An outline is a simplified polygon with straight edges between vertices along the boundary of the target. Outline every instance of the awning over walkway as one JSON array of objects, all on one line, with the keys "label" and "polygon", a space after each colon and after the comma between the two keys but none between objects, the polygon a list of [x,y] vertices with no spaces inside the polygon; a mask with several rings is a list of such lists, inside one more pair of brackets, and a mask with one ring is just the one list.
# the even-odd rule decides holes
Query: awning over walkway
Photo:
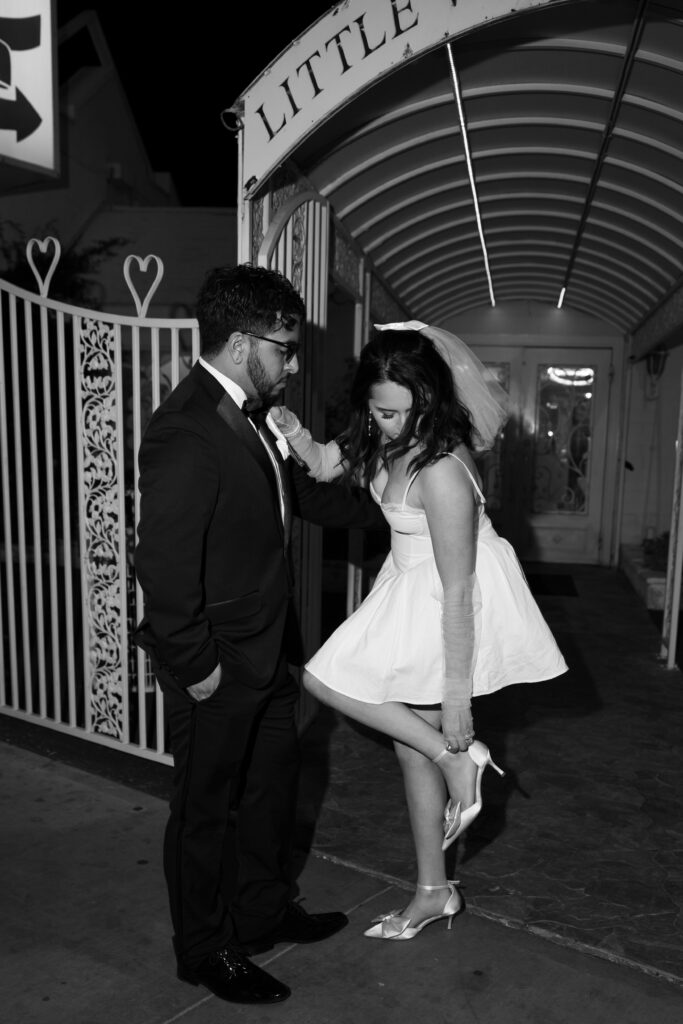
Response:
[{"label": "awning over walkway", "polygon": [[504,2],[455,3],[450,0],[350,0],[333,8],[285,50],[237,102],[243,117],[244,194],[255,196],[281,162],[290,159],[330,203],[335,215],[372,261],[377,272],[415,317],[433,322],[488,304],[525,300],[564,305],[596,316],[634,336],[634,351],[641,354],[661,344],[676,344],[683,334],[683,2],[521,2],[514,9]]}]

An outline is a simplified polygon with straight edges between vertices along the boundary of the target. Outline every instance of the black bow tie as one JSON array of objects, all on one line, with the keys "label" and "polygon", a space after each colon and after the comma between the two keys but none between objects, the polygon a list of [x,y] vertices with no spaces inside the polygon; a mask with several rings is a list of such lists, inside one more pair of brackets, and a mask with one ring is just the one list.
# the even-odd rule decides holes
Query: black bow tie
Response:
[{"label": "black bow tie", "polygon": [[241,410],[245,417],[249,419],[258,426],[262,426],[265,422],[268,412],[268,410],[262,407],[256,408],[249,410],[247,407],[247,401],[245,400],[242,405]]}]

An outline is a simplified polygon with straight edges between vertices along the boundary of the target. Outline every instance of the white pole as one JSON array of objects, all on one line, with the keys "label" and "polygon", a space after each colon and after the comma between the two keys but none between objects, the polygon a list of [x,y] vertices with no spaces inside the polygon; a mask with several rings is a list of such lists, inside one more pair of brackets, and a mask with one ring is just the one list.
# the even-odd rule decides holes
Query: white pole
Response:
[{"label": "white pole", "polygon": [[[613,534],[612,549],[610,555],[610,564],[617,567],[620,562],[620,552],[623,523],[624,496],[628,431],[631,401],[633,375],[634,371],[632,363],[627,358],[623,363],[620,389],[622,398],[619,416],[619,434],[617,442],[617,472],[616,503],[613,521]],[[631,348],[631,341],[629,337],[629,348]]]},{"label": "white pole", "polygon": [[675,667],[675,662],[680,602],[681,580],[683,561],[683,518],[681,514],[681,497],[683,473],[683,372],[682,370],[679,403],[679,412],[675,451],[674,481],[666,585],[662,631],[662,645],[660,653],[662,659],[666,654],[668,670]]}]

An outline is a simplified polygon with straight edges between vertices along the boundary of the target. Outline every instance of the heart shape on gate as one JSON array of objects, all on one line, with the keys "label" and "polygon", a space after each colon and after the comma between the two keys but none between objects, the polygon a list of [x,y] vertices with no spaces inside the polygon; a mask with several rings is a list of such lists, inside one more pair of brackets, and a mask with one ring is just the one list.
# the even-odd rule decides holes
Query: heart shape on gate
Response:
[{"label": "heart shape on gate", "polygon": [[[134,255],[128,255],[125,260],[123,270],[124,278],[133,297],[135,303],[138,317],[145,318],[149,304],[161,281],[164,273],[163,261],[156,255],[150,254],[144,258]],[[149,286],[143,300],[139,295],[137,290],[130,277],[130,268],[132,261],[136,261],[139,269],[143,274],[147,273],[151,261],[156,261],[156,276]]]},{"label": "heart shape on gate", "polygon": [[[61,246],[58,240],[52,236],[48,236],[44,239],[32,238],[27,242],[26,251],[27,260],[37,282],[39,289],[39,293],[41,297],[47,297],[48,292],[52,277],[59,261],[61,253]],[[51,242],[55,250],[44,278],[36,266],[33,255],[33,250],[35,245],[42,254],[46,253]]]}]

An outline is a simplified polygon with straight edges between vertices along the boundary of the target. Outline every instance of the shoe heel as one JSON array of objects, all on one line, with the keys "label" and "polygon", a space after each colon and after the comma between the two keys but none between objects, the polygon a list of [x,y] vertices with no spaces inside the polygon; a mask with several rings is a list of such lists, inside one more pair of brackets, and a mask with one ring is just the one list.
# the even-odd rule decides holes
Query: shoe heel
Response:
[{"label": "shoe heel", "polygon": [[468,750],[468,753],[479,769],[478,773],[477,782],[479,782],[481,775],[485,769],[489,765],[501,776],[505,776],[505,771],[498,766],[493,760],[491,756],[490,750],[485,744],[475,740]]},{"label": "shoe heel", "polygon": [[457,905],[448,916],[448,922],[447,926],[448,930],[451,930],[452,924],[455,917],[464,910],[465,903],[461,893],[455,887],[460,883],[454,882],[453,883],[452,899],[457,895]]}]

